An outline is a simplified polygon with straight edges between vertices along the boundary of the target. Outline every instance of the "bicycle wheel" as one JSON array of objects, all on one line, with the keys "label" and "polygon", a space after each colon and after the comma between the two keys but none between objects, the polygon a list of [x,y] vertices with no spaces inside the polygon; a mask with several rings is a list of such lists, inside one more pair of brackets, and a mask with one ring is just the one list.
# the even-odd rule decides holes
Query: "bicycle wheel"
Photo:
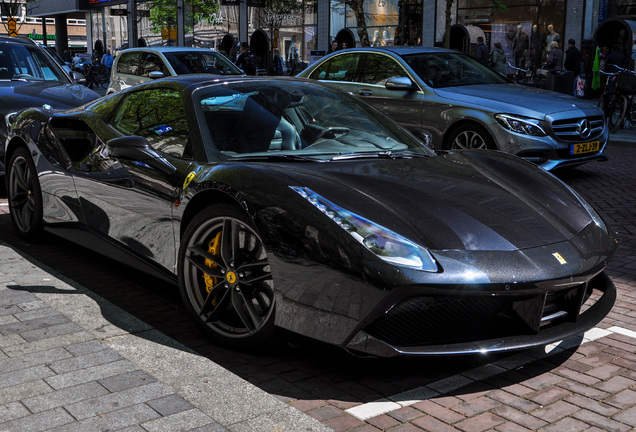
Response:
[{"label": "bicycle wheel", "polygon": [[630,114],[629,117],[630,125],[632,126],[636,126],[636,104],[634,101],[634,97],[632,96],[630,100],[628,105],[629,105],[628,109],[629,109],[628,113]]},{"label": "bicycle wheel", "polygon": [[622,125],[625,118],[626,111],[627,105],[627,99],[624,95],[620,95],[615,98],[610,105],[608,111],[608,126],[611,133],[616,132]]}]

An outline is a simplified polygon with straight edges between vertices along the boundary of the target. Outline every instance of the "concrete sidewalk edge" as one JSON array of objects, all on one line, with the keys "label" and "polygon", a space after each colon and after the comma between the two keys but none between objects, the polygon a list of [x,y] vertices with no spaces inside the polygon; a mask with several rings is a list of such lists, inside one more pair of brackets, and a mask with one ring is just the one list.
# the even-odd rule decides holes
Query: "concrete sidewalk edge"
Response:
[{"label": "concrete sidewalk edge", "polygon": [[[327,432],[332,430],[317,420],[288,405],[208,359],[201,356],[80,285],[66,278],[30,257],[25,257],[0,240],[0,254],[2,265],[1,282],[9,287],[13,281],[20,281],[20,289],[27,290],[87,332],[82,338],[99,340],[174,391],[204,413],[232,432],[288,431]],[[45,340],[29,344],[22,352],[39,352],[49,341]]]}]

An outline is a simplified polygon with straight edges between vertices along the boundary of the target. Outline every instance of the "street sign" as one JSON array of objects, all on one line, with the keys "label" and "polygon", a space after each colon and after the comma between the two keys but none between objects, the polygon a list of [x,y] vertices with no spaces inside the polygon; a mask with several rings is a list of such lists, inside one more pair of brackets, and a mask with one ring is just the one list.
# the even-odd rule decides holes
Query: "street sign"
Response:
[{"label": "street sign", "polygon": [[7,23],[7,27],[9,36],[18,36],[17,26],[16,19],[14,18],[8,18]]}]

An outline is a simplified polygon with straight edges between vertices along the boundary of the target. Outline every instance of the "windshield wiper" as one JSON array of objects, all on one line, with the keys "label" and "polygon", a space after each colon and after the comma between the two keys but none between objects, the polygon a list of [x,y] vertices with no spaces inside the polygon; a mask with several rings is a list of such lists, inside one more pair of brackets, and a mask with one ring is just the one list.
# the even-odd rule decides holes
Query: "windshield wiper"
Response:
[{"label": "windshield wiper", "polygon": [[408,151],[403,151],[395,153],[391,151],[384,151],[382,152],[370,152],[352,153],[339,155],[332,158],[332,160],[342,160],[364,158],[383,158],[387,159],[410,158],[427,157],[431,155],[423,153],[419,153]]},{"label": "windshield wiper", "polygon": [[287,154],[271,153],[273,154],[257,155],[235,156],[231,156],[230,160],[251,161],[293,161],[316,162],[325,162],[326,160],[310,156],[303,156],[299,155]]}]

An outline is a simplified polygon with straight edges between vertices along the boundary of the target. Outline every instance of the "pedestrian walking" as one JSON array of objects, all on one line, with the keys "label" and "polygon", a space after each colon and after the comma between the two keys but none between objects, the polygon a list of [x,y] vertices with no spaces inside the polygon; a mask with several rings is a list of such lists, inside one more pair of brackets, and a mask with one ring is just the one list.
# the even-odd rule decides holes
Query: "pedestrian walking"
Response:
[{"label": "pedestrian walking", "polygon": [[564,55],[563,51],[559,47],[559,42],[553,41],[550,45],[550,50],[548,54],[547,63],[547,69],[554,72],[559,71],[564,71],[563,65]]},{"label": "pedestrian walking", "polygon": [[485,65],[488,65],[489,56],[489,52],[488,48],[484,45],[484,41],[483,37],[478,37],[477,40],[477,45],[475,55],[478,61]]},{"label": "pedestrian walking", "polygon": [[490,59],[490,66],[499,73],[505,76],[506,74],[506,55],[500,42],[496,42],[494,45],[495,49],[491,52]]}]

